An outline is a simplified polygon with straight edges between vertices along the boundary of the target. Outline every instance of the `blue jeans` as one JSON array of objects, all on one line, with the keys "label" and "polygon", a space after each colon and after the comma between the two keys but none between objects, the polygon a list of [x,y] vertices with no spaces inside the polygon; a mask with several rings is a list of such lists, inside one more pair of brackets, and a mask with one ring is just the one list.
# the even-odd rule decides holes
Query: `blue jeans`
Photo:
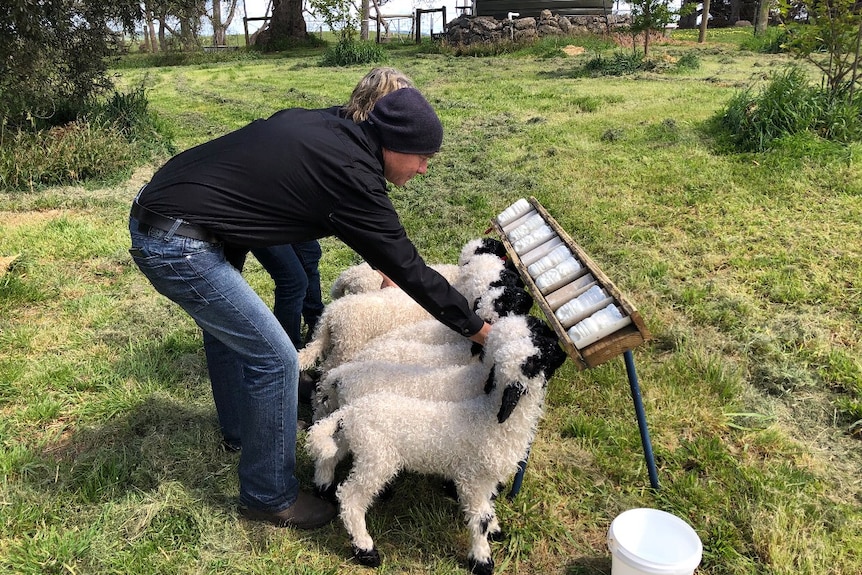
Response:
[{"label": "blue jeans", "polygon": [[[305,319],[308,330],[312,332],[323,310],[318,265],[321,255],[321,249],[318,241],[313,241],[262,248],[256,248],[251,251],[272,277],[275,285],[274,314],[296,348],[301,346],[301,318]],[[239,357],[224,344],[205,330],[203,334],[204,347],[214,399],[225,444],[233,449],[240,449],[242,445],[241,426],[238,415],[232,407],[236,402],[233,395],[242,376],[242,365]],[[231,264],[241,271],[245,260],[246,251],[241,248],[232,248],[228,258]]]},{"label": "blue jeans", "polygon": [[273,279],[275,285],[274,296],[274,313],[297,348],[301,346],[301,320],[304,319],[309,332],[312,332],[324,308],[321,291],[318,265],[322,254],[318,241],[312,241],[252,249],[252,253]]},{"label": "blue jeans", "polygon": [[233,414],[234,430],[243,441],[239,465],[240,504],[277,513],[292,505],[298,496],[298,482],[295,476],[298,362],[296,349],[280,324],[268,307],[242,277],[239,271],[225,259],[222,244],[213,244],[152,229],[145,233],[139,232],[137,219],[130,218],[131,252],[134,261],[158,292],[180,305],[218,346],[227,362],[238,367],[229,389],[221,389],[221,399],[216,398],[217,410],[227,409]]}]

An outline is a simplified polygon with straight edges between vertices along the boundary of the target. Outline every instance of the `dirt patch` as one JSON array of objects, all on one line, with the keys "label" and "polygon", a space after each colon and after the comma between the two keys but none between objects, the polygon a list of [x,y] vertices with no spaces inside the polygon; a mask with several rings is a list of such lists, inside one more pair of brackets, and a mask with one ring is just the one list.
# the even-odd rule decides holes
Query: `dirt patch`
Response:
[{"label": "dirt patch", "polygon": [[563,52],[570,56],[574,56],[584,54],[586,51],[586,49],[580,46],[569,45],[562,48]]},{"label": "dirt patch", "polygon": [[17,254],[10,256],[0,256],[0,277],[6,273],[11,270],[15,262],[20,256],[22,254]]}]

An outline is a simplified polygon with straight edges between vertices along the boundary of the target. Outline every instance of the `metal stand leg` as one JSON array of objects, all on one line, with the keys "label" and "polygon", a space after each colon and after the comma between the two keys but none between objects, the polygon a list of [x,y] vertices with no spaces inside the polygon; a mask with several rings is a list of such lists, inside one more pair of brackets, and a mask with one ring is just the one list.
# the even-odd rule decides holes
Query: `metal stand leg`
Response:
[{"label": "metal stand leg", "polygon": [[514,478],[512,486],[507,496],[510,501],[515,498],[520,490],[522,484],[525,471],[526,470],[527,460],[529,456],[529,448],[528,451],[524,458],[518,465],[518,470]]},{"label": "metal stand leg", "polygon": [[630,386],[631,393],[634,404],[643,447],[644,454],[649,475],[650,484],[653,489],[659,489],[659,485],[655,463],[640,390],[632,353],[630,350],[624,352],[625,363]]},{"label": "metal stand leg", "polygon": [[[651,487],[656,490],[660,488],[655,461],[648,429],[637,375],[631,350],[624,352],[624,357],[630,388],[635,410]],[[530,450],[520,463],[511,488],[507,496],[509,500],[513,500],[520,490],[525,472]]]}]

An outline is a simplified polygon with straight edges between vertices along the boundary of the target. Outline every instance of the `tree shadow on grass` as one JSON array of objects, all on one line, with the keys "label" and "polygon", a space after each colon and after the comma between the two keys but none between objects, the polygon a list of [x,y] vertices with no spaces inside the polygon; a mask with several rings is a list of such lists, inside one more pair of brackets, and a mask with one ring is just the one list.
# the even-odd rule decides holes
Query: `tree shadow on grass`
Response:
[{"label": "tree shadow on grass", "polygon": [[[194,342],[182,341],[154,341],[135,347],[113,366],[116,378],[110,384],[121,386],[147,381],[139,388],[94,395],[90,410],[106,420],[96,425],[78,427],[31,454],[18,473],[17,482],[25,489],[42,491],[60,507],[82,510],[82,517],[90,517],[100,509],[108,509],[123,531],[120,537],[134,545],[154,544],[165,538],[191,551],[205,530],[228,531],[240,524],[253,549],[266,549],[277,539],[298,540],[295,532],[237,519],[238,469],[239,454],[223,450],[220,431],[205,376],[197,372],[206,366],[189,356],[198,355]],[[368,513],[370,532],[379,542],[381,551],[399,564],[426,565],[428,561],[459,562],[467,553],[461,512],[456,502],[444,498],[441,479],[409,476],[392,483],[398,496],[376,501]],[[344,558],[350,555],[350,539],[337,517],[329,527],[301,534],[335,557]],[[303,489],[312,488],[313,462],[303,447],[305,435],[300,432],[297,444],[297,476]],[[310,407],[300,405],[299,418],[310,421]],[[350,470],[342,468],[342,478]],[[417,546],[417,539],[428,543]]]}]

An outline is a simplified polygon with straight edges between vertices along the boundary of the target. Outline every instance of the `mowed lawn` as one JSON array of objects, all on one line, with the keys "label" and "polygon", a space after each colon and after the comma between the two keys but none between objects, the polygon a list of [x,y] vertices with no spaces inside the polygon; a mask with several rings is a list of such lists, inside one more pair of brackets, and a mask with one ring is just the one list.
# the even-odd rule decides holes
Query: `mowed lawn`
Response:
[{"label": "mowed lawn", "polygon": [[[733,154],[715,135],[710,122],[736,91],[759,85],[792,62],[787,56],[744,53],[734,43],[676,41],[656,46],[657,70],[619,77],[590,77],[582,69],[597,48],[576,56],[523,54],[495,57],[454,57],[400,45],[389,48],[389,64],[407,73],[435,106],[446,129],[444,145],[425,175],[390,193],[409,234],[429,262],[454,263],[463,244],[486,233],[490,219],[520,197],[535,196],[639,310],[654,338],[634,350],[661,488],[651,491],[622,356],[583,372],[569,361],[549,383],[547,404],[519,496],[512,501],[500,496],[496,507],[507,538],[492,545],[498,573],[609,574],[612,565],[605,538],[612,518],[630,507],[656,507],[676,514],[692,524],[705,545],[700,575],[862,574],[862,240],[861,146],[831,147],[797,138],[763,154]],[[238,455],[222,452],[199,332],[189,317],[155,292],[129,260],[127,224],[129,202],[158,165],[151,165],[118,184],[55,188],[31,193],[0,192],[0,554],[0,571],[12,573],[274,573],[323,574],[371,572],[350,561],[350,541],[340,522],[309,533],[245,522],[236,513]],[[146,86],[151,108],[171,130],[178,149],[188,148],[285,107],[324,107],[343,102],[369,66],[321,68],[318,53],[306,51],[246,61],[114,71],[120,87]],[[385,559],[378,573],[464,573],[469,537],[457,504],[445,496],[439,478],[405,475],[368,512],[369,529]],[[322,267],[324,289],[358,257],[335,239],[325,239]],[[244,274],[267,301],[272,299],[272,280],[252,259]],[[312,463],[299,445],[299,480],[310,488]],[[700,67],[680,70],[673,64],[694,51]]]}]

